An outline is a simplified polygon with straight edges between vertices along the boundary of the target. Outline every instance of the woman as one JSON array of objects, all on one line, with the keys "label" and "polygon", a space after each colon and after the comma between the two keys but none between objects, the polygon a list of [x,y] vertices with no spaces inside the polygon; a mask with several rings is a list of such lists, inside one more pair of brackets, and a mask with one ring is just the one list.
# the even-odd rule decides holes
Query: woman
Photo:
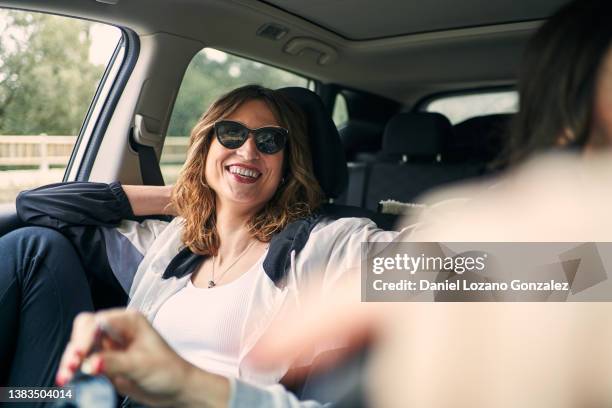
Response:
[{"label": "woman", "polygon": [[[60,230],[74,242],[83,259],[96,259],[95,264],[88,264],[87,272],[95,285],[104,280],[113,293],[123,290],[131,298],[128,307],[144,314],[172,347],[193,366],[204,370],[210,391],[205,396],[211,404],[219,396],[227,402],[231,383],[233,399],[249,394],[252,384],[263,386],[276,384],[287,372],[290,361],[263,370],[250,364],[250,353],[273,318],[291,305],[298,304],[303,287],[317,287],[323,296],[329,295],[335,282],[349,274],[358,274],[361,242],[371,240],[392,240],[396,233],[381,231],[368,219],[350,218],[334,220],[315,213],[322,200],[322,192],[314,177],[302,113],[282,93],[257,86],[246,86],[233,91],[217,100],[197,123],[192,133],[187,161],[169,200],[169,189],[162,187],[122,186],[117,183],[72,183],[53,185],[22,193],[17,200],[18,213],[24,221]],[[80,365],[87,350],[70,343],[67,348],[65,362],[56,379],[58,384],[65,384]],[[17,259],[25,256],[18,243],[26,241],[22,231],[2,239],[6,252],[13,251]],[[118,220],[135,216],[174,212],[180,216],[169,222],[161,220],[124,221],[115,229]],[[296,400],[278,385],[274,389],[275,398]],[[70,309],[73,314],[79,309],[92,310],[91,298]],[[34,267],[26,276],[43,276],[48,266]],[[33,369],[29,366],[10,366],[10,375]],[[96,372],[104,372],[103,359],[90,363]],[[23,269],[16,265],[8,275],[21,276]],[[45,337],[28,323],[33,337]],[[64,258],[75,259],[74,249]],[[76,268],[75,276],[84,275],[82,269]],[[18,304],[12,311],[16,316],[21,308]],[[51,245],[44,245],[43,251],[52,251]],[[89,291],[81,284],[79,292]],[[115,384],[122,390],[121,378]]]}]

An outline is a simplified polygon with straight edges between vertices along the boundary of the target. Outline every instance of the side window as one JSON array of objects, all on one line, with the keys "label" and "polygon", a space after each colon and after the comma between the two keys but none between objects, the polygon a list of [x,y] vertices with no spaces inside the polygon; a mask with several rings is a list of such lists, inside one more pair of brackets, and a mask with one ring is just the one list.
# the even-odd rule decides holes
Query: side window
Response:
[{"label": "side window", "polygon": [[288,86],[309,87],[308,79],[280,69],[210,48],[205,48],[194,57],[187,69],[177,97],[170,121],[160,162],[160,166],[166,184],[171,184],[175,182],[181,167],[185,160],[190,132],[202,114],[214,100],[223,94],[243,85],[256,83],[273,89]]},{"label": "side window", "polygon": [[456,124],[472,117],[500,113],[513,113],[517,112],[519,107],[518,94],[516,91],[506,91],[502,92],[494,92],[443,97],[434,100],[428,103],[423,109],[430,112],[437,112],[443,114],[448,117],[452,124]]},{"label": "side window", "polygon": [[62,180],[69,159],[89,108],[108,63],[122,35],[120,30],[115,27],[77,19],[39,13],[0,9],[0,204],[12,203],[19,191]]},{"label": "side window", "polygon": [[338,93],[335,98],[334,107],[332,115],[333,120],[336,126],[339,127],[347,121],[348,121],[348,112],[346,100],[342,93]]}]

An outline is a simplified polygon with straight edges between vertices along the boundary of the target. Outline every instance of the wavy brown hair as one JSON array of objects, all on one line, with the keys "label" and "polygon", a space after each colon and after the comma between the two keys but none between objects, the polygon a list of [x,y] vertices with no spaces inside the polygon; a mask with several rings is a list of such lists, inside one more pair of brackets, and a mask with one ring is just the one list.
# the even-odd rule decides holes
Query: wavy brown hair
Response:
[{"label": "wavy brown hair", "polygon": [[269,242],[274,234],[282,230],[291,222],[310,215],[322,202],[323,192],[313,173],[311,154],[308,143],[305,117],[300,108],[280,92],[255,85],[248,85],[236,89],[222,96],[209,107],[196,124],[191,133],[187,158],[174,188],[171,202],[178,215],[185,219],[182,241],[194,253],[205,255],[216,255],[220,244],[220,239],[216,228],[215,193],[206,181],[204,171],[208,152],[214,136],[214,123],[233,113],[245,102],[253,100],[265,101],[280,125],[288,129],[289,134],[285,150],[283,179],[274,195],[249,222],[249,227],[253,237],[262,242]]}]

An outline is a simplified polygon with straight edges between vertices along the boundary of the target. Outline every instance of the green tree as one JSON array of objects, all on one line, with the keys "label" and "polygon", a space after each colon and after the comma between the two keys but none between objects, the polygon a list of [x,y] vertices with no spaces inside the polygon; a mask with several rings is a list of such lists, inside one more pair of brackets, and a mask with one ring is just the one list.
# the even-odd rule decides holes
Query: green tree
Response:
[{"label": "green tree", "polygon": [[43,14],[18,11],[0,11],[0,134],[22,134],[77,135],[103,72],[104,67],[94,65],[89,60],[89,50],[91,43],[89,31],[91,23],[81,20]]},{"label": "green tree", "polygon": [[223,94],[237,87],[248,84],[259,84],[271,88],[277,88],[287,86],[307,86],[307,80],[303,78],[286,71],[243,58],[215,51],[220,58],[210,58],[205,49],[194,57],[186,72],[175,104],[167,134],[171,136],[187,136],[199,118],[212,102]]}]

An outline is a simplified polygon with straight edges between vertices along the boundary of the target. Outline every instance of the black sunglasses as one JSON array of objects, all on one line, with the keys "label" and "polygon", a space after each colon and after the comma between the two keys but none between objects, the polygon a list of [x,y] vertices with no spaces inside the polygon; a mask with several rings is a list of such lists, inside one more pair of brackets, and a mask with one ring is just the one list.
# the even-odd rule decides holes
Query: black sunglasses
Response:
[{"label": "black sunglasses", "polygon": [[273,154],[278,152],[284,148],[289,131],[281,127],[267,126],[255,129],[251,129],[239,122],[228,120],[223,120],[215,123],[214,128],[217,139],[223,146],[229,149],[237,149],[245,143],[250,133],[254,134],[254,139],[256,147],[261,153],[268,154]]}]

